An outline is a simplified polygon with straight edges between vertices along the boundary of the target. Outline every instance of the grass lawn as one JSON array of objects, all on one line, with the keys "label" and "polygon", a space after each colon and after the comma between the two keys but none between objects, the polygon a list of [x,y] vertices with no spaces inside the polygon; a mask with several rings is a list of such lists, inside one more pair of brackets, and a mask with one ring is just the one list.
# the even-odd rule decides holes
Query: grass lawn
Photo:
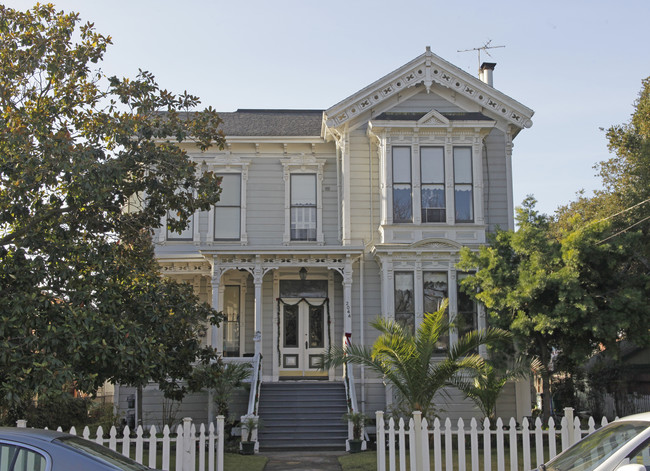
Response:
[{"label": "grass lawn", "polygon": [[232,453],[224,453],[224,469],[230,471],[262,471],[268,460],[267,457],[259,455],[246,455],[248,456]]},{"label": "grass lawn", "polygon": [[367,451],[359,453],[348,454],[338,457],[339,463],[341,464],[343,471],[375,471],[377,468],[377,455],[376,451]]}]

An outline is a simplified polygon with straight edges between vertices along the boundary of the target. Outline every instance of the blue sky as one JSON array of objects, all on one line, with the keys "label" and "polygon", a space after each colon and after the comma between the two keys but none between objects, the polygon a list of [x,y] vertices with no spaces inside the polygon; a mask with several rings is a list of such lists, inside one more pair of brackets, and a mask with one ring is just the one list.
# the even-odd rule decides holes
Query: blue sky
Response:
[{"label": "blue sky", "polygon": [[[94,22],[97,30],[114,38],[101,69],[109,75],[134,76],[139,68],[153,72],[162,87],[177,92],[188,90],[219,111],[232,111],[238,108],[327,108],[423,53],[427,44],[438,55],[476,76],[478,64],[476,52],[456,52],[481,46],[488,41],[507,47],[490,50],[491,56],[481,58],[496,63],[494,86],[534,110],[533,127],[523,131],[515,140],[513,163],[515,204],[519,204],[528,193],[538,198],[538,209],[548,214],[575,198],[576,192],[583,188],[589,193],[600,186],[593,165],[609,157],[605,133],[599,129],[629,121],[643,78],[650,76],[650,49],[646,31],[650,8],[649,0],[602,1],[596,0],[492,1],[443,1],[287,0],[173,1],[165,0],[63,0],[52,2],[60,9],[79,12],[83,20]],[[25,9],[33,3],[23,0],[4,0],[6,6]]]}]

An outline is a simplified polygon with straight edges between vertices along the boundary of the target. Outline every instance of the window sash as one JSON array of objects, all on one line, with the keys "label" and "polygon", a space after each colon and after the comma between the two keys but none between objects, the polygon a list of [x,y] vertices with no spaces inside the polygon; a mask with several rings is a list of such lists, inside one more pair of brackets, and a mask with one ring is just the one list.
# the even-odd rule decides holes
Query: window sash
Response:
[{"label": "window sash", "polygon": [[458,273],[457,278],[457,319],[456,323],[459,337],[469,332],[469,331],[478,329],[478,315],[477,304],[473,301],[469,295],[461,290],[461,282],[470,275],[467,273]]},{"label": "window sash", "polygon": [[[194,234],[194,217],[193,214],[190,218],[188,226],[180,232],[175,232],[167,228],[167,239],[170,240],[185,241],[189,241],[193,240]],[[168,217],[173,216],[171,212],[168,212]]]},{"label": "window sash", "polygon": [[411,148],[407,146],[394,146],[392,149],[392,167],[393,173],[392,177],[393,189],[393,222],[398,223],[408,223],[413,222],[411,164]]},{"label": "window sash", "polygon": [[394,309],[395,321],[403,326],[407,330],[414,334],[415,328],[415,316],[414,293],[414,276],[413,272],[395,272],[394,281]]},{"label": "window sash", "polygon": [[473,205],[473,186],[472,163],[472,155],[471,148],[467,147],[455,147],[453,156],[454,164],[454,186],[455,222],[473,222],[474,218]]},{"label": "window sash", "polygon": [[[448,285],[448,276],[447,272],[441,272],[425,271],[422,273],[423,293],[423,305],[425,314],[436,312],[441,306],[444,300],[449,298]],[[449,332],[440,335],[436,344],[436,348],[438,352],[448,352],[450,339]],[[443,318],[444,322],[448,322],[448,308]]]},{"label": "window sash", "polygon": [[291,177],[290,200],[290,236],[291,240],[302,241],[314,241],[317,237],[317,215],[316,192],[316,174],[293,174]]},{"label": "window sash", "polygon": [[239,240],[241,237],[241,174],[217,174],[222,178],[221,185],[222,190],[219,201],[215,204],[214,211],[214,240]]},{"label": "window sash", "polygon": [[240,339],[241,323],[240,294],[240,286],[236,285],[227,285],[224,290],[223,312],[226,317],[223,321],[223,352],[224,356],[236,357],[240,356]]}]

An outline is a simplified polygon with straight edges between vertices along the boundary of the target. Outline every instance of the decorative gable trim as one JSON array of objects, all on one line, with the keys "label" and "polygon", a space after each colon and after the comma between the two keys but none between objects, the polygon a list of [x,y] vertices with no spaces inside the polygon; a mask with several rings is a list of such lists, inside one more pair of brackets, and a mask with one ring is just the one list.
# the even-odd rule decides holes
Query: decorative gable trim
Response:
[{"label": "decorative gable trim", "polygon": [[417,122],[418,125],[427,125],[432,126],[439,125],[443,125],[447,126],[450,122],[450,120],[434,109],[433,109],[420,119]]},{"label": "decorative gable trim", "polygon": [[485,109],[494,113],[510,123],[520,128],[527,128],[532,126],[531,118],[534,112],[520,103],[495,89],[436,55],[427,47],[426,52],[407,64],[325,111],[326,122],[329,127],[339,127],[402,91],[418,85],[423,85],[429,93],[434,83],[441,85],[474,101]]}]

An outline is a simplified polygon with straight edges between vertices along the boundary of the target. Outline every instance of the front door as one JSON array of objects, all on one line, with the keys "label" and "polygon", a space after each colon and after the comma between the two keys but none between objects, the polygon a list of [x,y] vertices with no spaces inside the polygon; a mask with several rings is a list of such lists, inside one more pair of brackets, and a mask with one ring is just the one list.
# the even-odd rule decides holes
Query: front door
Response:
[{"label": "front door", "polygon": [[319,370],[326,346],[326,327],[325,310],[323,305],[311,305],[304,301],[294,304],[283,304],[280,327],[281,331],[280,336],[281,365],[280,372],[280,377],[326,377],[328,372]]}]

